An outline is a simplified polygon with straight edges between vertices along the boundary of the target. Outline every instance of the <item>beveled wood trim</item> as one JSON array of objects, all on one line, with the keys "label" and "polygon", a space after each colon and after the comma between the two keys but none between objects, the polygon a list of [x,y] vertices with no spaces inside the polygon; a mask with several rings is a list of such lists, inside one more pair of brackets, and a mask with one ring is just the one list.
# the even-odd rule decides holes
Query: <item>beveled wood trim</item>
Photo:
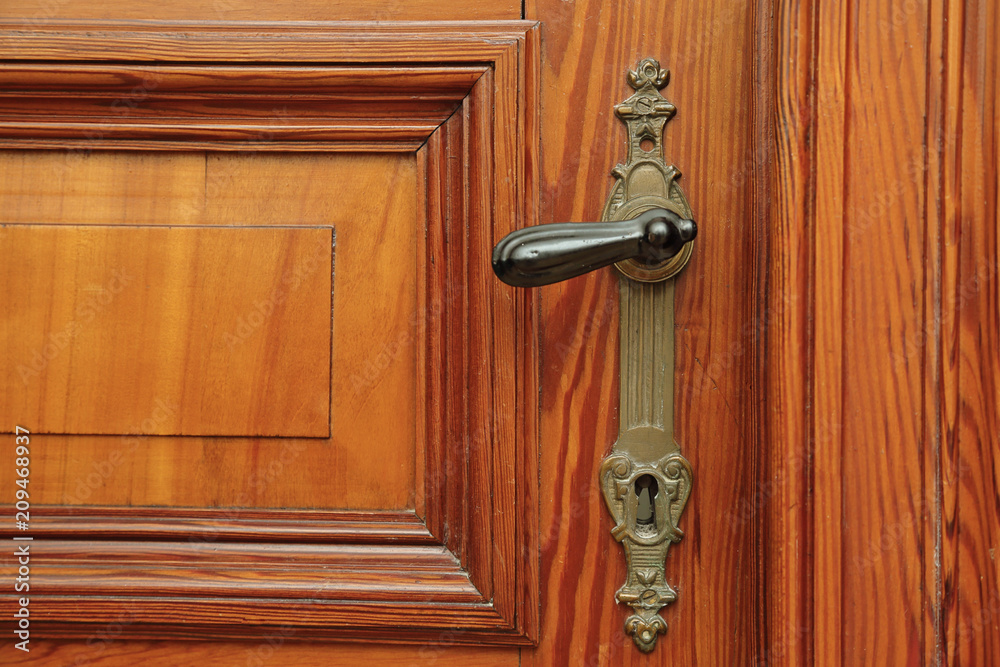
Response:
[{"label": "beveled wood trim", "polygon": [[198,20],[202,21],[237,20],[257,21],[268,20],[292,21],[332,19],[340,20],[389,21],[402,18],[425,21],[486,20],[514,20],[522,17],[522,3],[518,0],[468,0],[458,5],[432,0],[327,0],[276,0],[263,4],[254,0],[219,0],[211,2],[137,2],[133,0],[103,0],[99,4],[80,0],[61,0],[57,5],[43,0],[26,0],[13,4],[0,6],[0,15],[27,26],[48,22],[57,17],[74,17],[94,21],[107,18],[154,19],[158,22]]},{"label": "beveled wood trim", "polygon": [[[110,147],[122,149],[259,150],[245,139],[255,129],[253,103],[306,83],[318,70],[327,87],[313,110],[319,139],[292,131],[268,144],[268,150],[414,150],[427,189],[423,196],[427,232],[418,261],[429,281],[424,299],[443,298],[439,308],[428,302],[423,367],[445,369],[421,390],[426,441],[418,453],[418,490],[414,517],[388,513],[255,512],[234,520],[211,510],[125,509],[59,509],[33,544],[48,565],[36,574],[42,591],[31,600],[41,620],[32,623],[33,637],[88,636],[128,608],[134,616],[122,633],[143,638],[194,637],[241,638],[292,625],[298,638],[426,640],[445,627],[458,632],[458,643],[533,644],[538,635],[537,366],[533,301],[529,292],[514,296],[499,288],[488,267],[492,244],[514,228],[536,223],[537,133],[536,106],[537,24],[519,21],[505,23],[372,25],[354,24],[204,26],[200,24],[85,24],[55,22],[28,32],[0,23],[0,61],[11,79],[32,81],[37,98],[69,87],[79,115],[72,123],[53,123],[49,138],[33,135],[43,121],[23,118],[25,108],[9,98],[0,100],[0,112],[22,109],[19,121],[0,127],[2,142],[27,137],[31,148]],[[393,111],[379,112],[387,130],[349,123],[364,116],[343,90],[368,85],[363,73],[391,76],[383,63],[393,63],[400,84],[409,87],[422,136],[405,119],[392,126]],[[73,139],[74,133],[101,128],[101,104],[134,82],[150,60],[168,81],[159,91],[165,106],[142,122],[116,123],[102,135]],[[200,76],[228,88],[236,110],[214,125],[182,122],[161,112],[172,104],[192,117],[199,114]],[[145,569],[121,586],[115,583],[116,569],[141,552],[153,562],[184,561],[172,570]],[[332,577],[339,597],[325,601],[305,584]],[[372,571],[360,577],[346,554],[373,553]],[[419,575],[413,554],[436,554],[435,576]],[[302,566],[263,567],[268,549]],[[292,81],[249,83],[245,76],[290,74]],[[179,541],[185,526],[215,540]],[[373,85],[359,95],[362,103],[385,93]],[[234,571],[243,582],[257,582],[259,593],[234,584]],[[308,554],[345,565],[309,563]],[[424,94],[412,89],[421,76],[428,87]],[[20,60],[59,60],[38,67]],[[46,91],[45,67],[55,74]],[[98,564],[84,554],[102,554]],[[344,113],[322,109],[329,103]]]},{"label": "beveled wood trim", "polygon": [[415,150],[458,108],[487,67],[482,65],[444,67],[411,65],[406,67],[231,65],[197,66],[178,64],[49,64],[0,62],[0,148],[65,148],[68,142],[87,149],[134,147],[150,149],[190,150],[197,148],[266,151],[313,150]]},{"label": "beveled wood trim", "polygon": [[52,20],[29,30],[17,21],[0,20],[0,60],[40,60],[79,61],[102,60],[188,62],[349,63],[388,63],[497,62],[507,50],[519,51],[538,23],[531,21],[434,22],[250,22],[228,23],[222,22],[90,21]]},{"label": "beveled wood trim", "polygon": [[[452,396],[443,411],[432,400],[426,418],[428,448],[425,483],[428,529],[455,553],[475,584],[505,618],[517,619],[526,632],[537,626],[537,605],[525,602],[537,597],[537,512],[524,499],[536,498],[537,447],[524,444],[536,441],[537,358],[533,338],[534,306],[529,292],[513,299],[499,287],[490,270],[490,254],[494,242],[516,228],[535,222],[536,211],[521,194],[528,177],[517,155],[531,152],[504,140],[514,140],[530,129],[537,143],[534,107],[519,100],[515,91],[530,91],[534,83],[517,52],[511,51],[478,81],[455,115],[441,126],[417,155],[428,182],[424,203],[427,213],[428,295],[441,295],[440,304],[430,304],[431,312],[440,309],[443,315],[428,323],[427,365],[444,369],[441,376],[427,376],[426,396]],[[467,501],[479,489],[489,489],[476,503]],[[469,419],[477,413],[490,416],[484,423]],[[526,551],[508,551],[507,545],[519,545]],[[516,429],[515,411],[526,430]],[[454,341],[466,341],[468,346],[456,346]],[[508,405],[524,406],[510,412]]]},{"label": "beveled wood trim", "polygon": [[[339,544],[440,544],[415,513],[382,511],[361,512],[308,510],[265,510],[241,508],[202,509],[150,507],[39,506],[33,511],[32,535],[37,539],[140,540],[181,541],[200,543],[243,541]],[[4,532],[7,539],[14,534]]]},{"label": "beveled wood trim", "polygon": [[363,639],[402,643],[426,640],[445,630],[456,630],[456,643],[524,644],[527,640],[500,617],[489,600],[485,600],[447,549],[441,546],[281,545],[114,541],[105,542],[40,540],[32,543],[32,611],[40,621],[32,622],[33,637],[86,637],[114,622],[122,626],[122,634],[131,638],[241,639],[264,635],[278,627],[294,630],[294,639]]},{"label": "beveled wood trim", "polygon": [[[116,97],[121,87],[129,89],[139,86],[149,90],[135,91],[137,101],[145,101],[148,93],[188,94],[193,97],[243,93],[246,101],[258,100],[266,94],[295,94],[309,100],[338,95],[349,101],[357,101],[364,111],[370,98],[400,102],[434,100],[457,102],[463,99],[488,66],[483,64],[442,66],[429,65],[403,69],[387,66],[232,64],[215,65],[210,69],[190,64],[158,64],[142,63],[101,65],[67,62],[55,67],[49,63],[23,62],[11,59],[0,67],[0,96],[9,97],[14,93],[28,91],[60,98],[67,92],[97,97]],[[144,109],[123,102],[122,106],[139,113]],[[52,110],[67,113],[66,108],[59,106]],[[155,86],[148,82],[155,78]]]},{"label": "beveled wood trim", "polygon": [[440,545],[426,546],[319,545],[283,544],[105,541],[96,548],[92,542],[68,540],[39,540],[32,543],[33,565],[32,594],[56,598],[106,596],[110,593],[132,597],[237,597],[306,599],[329,600],[362,600],[374,596],[381,601],[409,601],[417,598],[469,603],[482,602],[482,597],[456,565],[454,556]]},{"label": "beveled wood trim", "polygon": [[[808,400],[808,360],[803,347],[811,305],[806,294],[812,249],[803,220],[811,205],[809,191],[813,187],[808,142],[811,109],[807,105],[810,77],[802,77],[808,67],[796,72],[794,63],[812,63],[812,13],[765,0],[761,4],[762,34],[775,33],[777,38],[763,50],[764,61],[760,70],[761,84],[754,98],[760,112],[756,140],[767,147],[771,156],[762,175],[764,192],[777,191],[761,215],[769,224],[760,234],[768,243],[766,274],[767,295],[762,302],[767,326],[760,355],[767,360],[763,402],[771,408],[764,418],[760,449],[764,454],[764,480],[778,479],[770,495],[754,501],[767,504],[762,518],[766,521],[768,539],[765,544],[767,582],[766,599],[766,639],[757,652],[758,659],[769,659],[785,665],[811,664],[810,607],[804,592],[812,569],[802,545],[810,519],[809,470],[806,457],[810,431],[805,404]],[[783,182],[796,187],[779,187]]]}]

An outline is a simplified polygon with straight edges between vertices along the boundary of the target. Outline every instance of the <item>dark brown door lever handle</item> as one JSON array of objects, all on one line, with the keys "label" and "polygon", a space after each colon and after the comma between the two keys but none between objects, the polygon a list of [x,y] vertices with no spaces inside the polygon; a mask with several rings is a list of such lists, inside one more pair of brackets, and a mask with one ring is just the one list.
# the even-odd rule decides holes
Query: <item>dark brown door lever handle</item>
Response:
[{"label": "dark brown door lever handle", "polygon": [[678,254],[686,243],[694,239],[697,233],[696,221],[686,219],[667,209],[654,208],[631,220],[616,222],[586,223],[558,223],[534,226],[512,232],[495,246],[492,258],[493,269],[498,278],[509,285],[523,287],[537,287],[576,277],[593,270],[632,258],[653,265],[662,263]]}]

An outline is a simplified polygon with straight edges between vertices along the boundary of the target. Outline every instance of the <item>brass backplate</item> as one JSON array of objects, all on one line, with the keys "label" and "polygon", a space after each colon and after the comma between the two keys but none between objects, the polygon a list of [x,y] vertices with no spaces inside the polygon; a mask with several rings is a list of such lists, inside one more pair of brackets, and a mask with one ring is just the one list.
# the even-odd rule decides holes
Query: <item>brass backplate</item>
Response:
[{"label": "brass backplate", "polygon": [[[615,264],[621,273],[621,386],[619,438],[600,467],[599,476],[604,499],[615,522],[611,535],[624,546],[627,563],[627,579],[616,595],[617,600],[632,607],[633,613],[625,620],[625,629],[641,651],[651,652],[659,635],[668,628],[659,611],[678,597],[666,578],[665,563],[669,545],[680,541],[683,535],[678,523],[692,489],[692,471],[673,435],[674,326],[673,321],[674,277],[689,262],[694,245],[690,241],[678,255],[658,265],[645,265],[632,259]],[[626,163],[617,165],[612,173],[617,179],[604,208],[603,221],[627,220],[655,206],[670,209],[687,218],[694,218],[677,180],[681,174],[663,159],[662,130],[676,109],[658,91],[667,84],[668,75],[654,59],[644,59],[627,76],[636,93],[614,108],[628,130],[628,157]]]}]

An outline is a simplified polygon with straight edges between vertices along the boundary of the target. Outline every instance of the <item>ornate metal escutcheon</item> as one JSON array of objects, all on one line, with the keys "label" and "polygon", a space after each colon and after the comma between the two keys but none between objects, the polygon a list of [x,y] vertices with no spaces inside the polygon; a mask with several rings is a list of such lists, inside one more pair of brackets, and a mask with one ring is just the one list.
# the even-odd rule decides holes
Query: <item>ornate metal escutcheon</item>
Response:
[{"label": "ornate metal escutcheon", "polygon": [[493,251],[493,268],[501,281],[528,288],[567,279],[613,263],[623,276],[620,285],[620,342],[621,365],[620,426],[618,439],[599,468],[599,482],[608,508],[616,524],[610,533],[624,547],[628,576],[615,598],[633,609],[624,626],[640,650],[650,652],[667,626],[659,611],[678,597],[667,580],[665,564],[669,546],[684,537],[678,523],[692,489],[692,471],[673,435],[674,344],[673,327],[674,278],[690,259],[697,228],[688,204],[678,184],[679,171],[665,161],[662,140],[664,126],[677,110],[658,92],[667,84],[668,74],[655,59],[643,59],[627,78],[635,93],[614,108],[628,128],[628,158],[611,171],[616,178],[599,223],[555,223],[515,231],[499,242]]},{"label": "ornate metal escutcheon", "polygon": [[[633,258],[615,265],[629,278],[620,282],[621,385],[619,438],[599,469],[600,482],[605,501],[616,523],[612,535],[623,545],[627,561],[627,580],[617,593],[617,600],[632,607],[633,611],[624,626],[642,652],[651,651],[659,634],[668,628],[658,611],[678,597],[666,578],[665,561],[669,545],[682,539],[679,521],[692,489],[692,471],[673,435],[674,342],[673,329],[674,276],[686,265],[694,248],[691,241],[672,260],[651,266]],[[679,171],[664,160],[661,132],[676,110],[658,91],[668,83],[668,73],[655,60],[645,59],[627,78],[635,93],[614,109],[628,129],[628,160],[612,170],[617,179],[604,209],[604,220],[621,220],[651,208],[664,208],[691,219],[691,210],[677,182]]]}]

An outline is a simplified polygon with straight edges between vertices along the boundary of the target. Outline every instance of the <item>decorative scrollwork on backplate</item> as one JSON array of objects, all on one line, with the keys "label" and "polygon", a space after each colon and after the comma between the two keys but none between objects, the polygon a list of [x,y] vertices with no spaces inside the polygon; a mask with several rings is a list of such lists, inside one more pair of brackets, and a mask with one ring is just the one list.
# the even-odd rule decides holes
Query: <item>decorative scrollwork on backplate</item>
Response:
[{"label": "decorative scrollwork on backplate", "polygon": [[[617,600],[632,607],[635,613],[626,620],[626,629],[641,650],[648,651],[655,645],[656,635],[667,631],[666,623],[658,614],[660,608],[676,600],[677,594],[666,580],[665,561],[669,545],[680,541],[684,534],[677,524],[691,491],[692,475],[690,464],[679,452],[674,452],[654,465],[637,463],[626,455],[613,453],[603,460],[599,473],[604,499],[616,523],[611,533],[625,548],[627,564],[627,579],[616,595]],[[643,521],[640,515],[639,480],[647,475],[654,480],[651,502],[650,518]]]}]

